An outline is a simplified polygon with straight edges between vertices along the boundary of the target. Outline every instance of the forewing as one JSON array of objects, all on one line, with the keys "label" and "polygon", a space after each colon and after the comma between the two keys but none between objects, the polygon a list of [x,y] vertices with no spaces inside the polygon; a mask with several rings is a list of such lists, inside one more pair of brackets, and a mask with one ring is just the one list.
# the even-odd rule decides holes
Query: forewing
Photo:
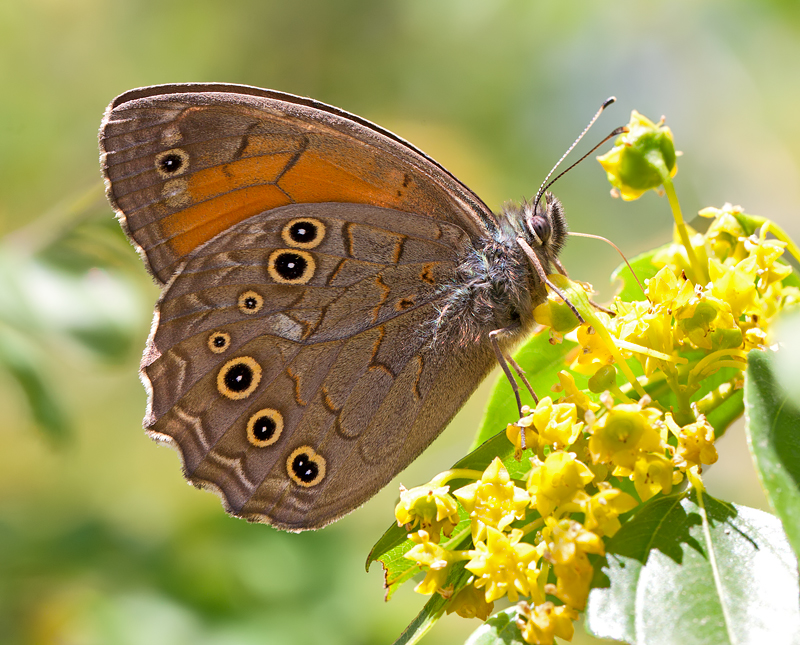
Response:
[{"label": "forewing", "polygon": [[108,195],[126,232],[139,249],[156,280],[166,284],[180,263],[196,248],[237,223],[264,211],[290,204],[333,202],[370,204],[454,223],[474,239],[484,238],[495,217],[477,196],[437,163],[395,135],[356,116],[309,99],[251,87],[213,84],[158,86],[131,91],[115,99],[107,109],[100,132],[101,157]]}]

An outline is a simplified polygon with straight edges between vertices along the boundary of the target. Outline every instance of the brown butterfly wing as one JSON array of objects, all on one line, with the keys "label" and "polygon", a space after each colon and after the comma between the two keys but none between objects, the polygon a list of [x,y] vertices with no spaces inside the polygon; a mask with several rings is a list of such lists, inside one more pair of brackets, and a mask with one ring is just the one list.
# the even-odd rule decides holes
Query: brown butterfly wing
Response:
[{"label": "brown butterfly wing", "polygon": [[[495,362],[488,346],[476,344],[460,349],[431,350],[425,332],[435,317],[440,284],[452,277],[455,262],[469,240],[461,228],[431,218],[365,205],[328,203],[287,206],[254,216],[222,233],[193,252],[162,293],[143,365],[143,376],[152,394],[146,425],[153,436],[177,445],[182,455],[186,477],[195,484],[216,490],[230,513],[292,531],[321,527],[362,504],[417,456],[436,437]],[[297,242],[290,237],[291,225],[316,227],[314,240]],[[305,268],[290,272],[285,258],[293,259]],[[234,371],[244,382],[226,378]]]},{"label": "brown butterfly wing", "polygon": [[332,202],[361,203],[400,210],[457,224],[473,239],[483,238],[496,221],[487,207],[474,194],[438,164],[395,135],[356,116],[312,100],[246,86],[186,84],[144,88],[121,95],[107,109],[100,132],[101,157],[109,198],[130,238],[135,242],[156,280],[165,284],[185,257],[202,244],[237,223],[259,213],[288,204]]}]

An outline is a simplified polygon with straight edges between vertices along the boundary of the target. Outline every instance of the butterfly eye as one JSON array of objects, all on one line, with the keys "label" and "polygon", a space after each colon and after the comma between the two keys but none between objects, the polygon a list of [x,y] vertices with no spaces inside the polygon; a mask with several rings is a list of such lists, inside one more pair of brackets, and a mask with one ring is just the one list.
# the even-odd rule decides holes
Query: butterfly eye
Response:
[{"label": "butterfly eye", "polygon": [[528,227],[539,245],[543,244],[549,240],[551,235],[551,226],[549,220],[540,215],[535,215],[527,220]]},{"label": "butterfly eye", "polygon": [[324,239],[326,230],[325,225],[319,220],[312,218],[293,219],[285,225],[282,231],[282,236],[284,240],[288,245],[296,248],[309,249],[317,247]]},{"label": "butterfly eye", "polygon": [[313,277],[316,266],[313,258],[310,254],[300,250],[289,250],[283,249],[272,253],[268,262],[268,271],[270,275],[276,282],[286,284],[305,284]]},{"label": "butterfly eye", "polygon": [[303,487],[312,487],[319,484],[324,478],[326,470],[326,460],[309,446],[301,446],[292,452],[287,461],[287,470],[290,477],[294,482]]},{"label": "butterfly eye", "polygon": [[217,378],[217,387],[220,393],[230,399],[238,400],[246,398],[254,392],[261,379],[261,367],[252,357],[243,356],[232,359],[225,363],[218,373]]},{"label": "butterfly eye", "polygon": [[222,353],[228,349],[230,345],[231,339],[230,335],[226,332],[220,331],[215,331],[209,336],[208,343],[209,349],[214,353]]},{"label": "butterfly eye", "polygon": [[260,410],[251,416],[247,425],[247,433],[248,441],[253,445],[257,447],[266,447],[276,443],[282,432],[284,426],[283,417],[277,410],[270,408]]},{"label": "butterfly eye", "polygon": [[177,148],[160,153],[156,156],[155,165],[157,172],[164,178],[174,177],[184,173],[188,169],[189,159],[189,155],[183,150]]}]

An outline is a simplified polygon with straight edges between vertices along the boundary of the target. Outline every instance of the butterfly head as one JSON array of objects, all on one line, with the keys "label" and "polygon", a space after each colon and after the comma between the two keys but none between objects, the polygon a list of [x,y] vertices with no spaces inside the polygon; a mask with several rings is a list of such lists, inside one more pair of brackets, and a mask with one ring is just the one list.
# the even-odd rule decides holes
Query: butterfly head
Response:
[{"label": "butterfly head", "polygon": [[521,237],[534,249],[546,266],[559,255],[567,235],[567,229],[563,206],[557,198],[550,192],[546,192],[537,203],[524,201],[520,204],[513,203],[505,205],[502,213],[501,224],[501,235],[515,246],[514,239]]},{"label": "butterfly head", "polygon": [[524,203],[522,207],[525,230],[527,240],[534,249],[540,248],[552,257],[557,256],[563,245],[567,234],[567,230],[563,207],[558,199],[548,191],[537,204]]}]

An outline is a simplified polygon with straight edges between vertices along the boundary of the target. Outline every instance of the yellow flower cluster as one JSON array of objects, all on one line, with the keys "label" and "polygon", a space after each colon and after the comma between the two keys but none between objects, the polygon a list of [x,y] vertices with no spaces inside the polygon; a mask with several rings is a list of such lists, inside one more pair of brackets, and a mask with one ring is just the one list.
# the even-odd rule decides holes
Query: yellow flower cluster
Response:
[{"label": "yellow flower cluster", "polygon": [[[507,596],[513,603],[525,598],[519,613],[520,629],[530,643],[552,643],[554,636],[572,638],[572,621],[585,606],[593,570],[586,554],[603,554],[602,527],[610,534],[615,530],[614,519],[637,503],[624,493],[603,488],[591,496],[584,490],[594,479],[593,472],[572,453],[554,449],[542,461],[531,457],[532,468],[523,487],[511,479],[501,459],[495,458],[477,480],[449,494],[444,487],[426,487],[441,497],[439,507],[449,506],[445,498],[457,499],[468,514],[473,548],[461,551],[445,549],[423,529],[409,535],[416,545],[404,555],[426,571],[426,577],[415,589],[422,594],[440,593],[447,598],[453,591],[445,586],[450,566],[464,560],[464,566],[472,575],[469,584],[456,594],[448,610],[463,616],[486,618],[491,613],[494,601]],[[555,430],[549,446],[563,441],[564,431],[576,441],[584,433],[573,431],[577,409],[574,403],[556,404],[572,410],[566,411],[543,399],[530,416],[509,427],[509,433],[530,426],[531,417],[538,417],[542,429]],[[564,517],[567,512],[585,508],[598,532],[591,532],[578,522]],[[406,495],[397,506],[396,517],[404,523],[415,513],[412,496]],[[452,471],[441,475],[436,479],[464,477],[469,471]],[[548,594],[562,602],[558,607],[545,598]],[[548,575],[552,570],[556,583],[548,583]],[[524,525],[529,514],[536,518]]]},{"label": "yellow flower cluster", "polygon": [[[487,618],[495,601],[506,596],[514,603],[524,598],[519,614],[519,627],[530,643],[553,643],[553,636],[572,637],[572,621],[585,606],[594,569],[587,554],[604,554],[603,535],[613,535],[620,527],[618,516],[636,506],[636,499],[600,480],[587,463],[592,459],[582,422],[576,421],[579,408],[575,402],[555,403],[544,397],[530,415],[508,426],[507,435],[519,438],[522,430],[533,428],[529,445],[542,452],[544,458],[530,457],[531,469],[524,481],[514,482],[500,459],[496,457],[483,472],[451,471],[441,474],[428,486],[403,492],[395,513],[399,523],[408,526],[426,523],[436,534],[420,529],[409,536],[415,544],[405,555],[427,573],[415,590],[424,594],[439,593],[448,598],[454,590],[446,585],[451,566],[460,561],[472,575],[469,584],[457,593],[448,609],[463,616]],[[457,499],[468,515],[473,547],[465,550],[449,550],[440,545],[439,531],[456,523],[457,514],[437,526],[432,509],[450,509]],[[471,475],[476,481],[449,493],[442,481]],[[577,390],[567,374],[565,391]],[[565,448],[579,449],[584,461]],[[557,606],[547,599],[548,594],[563,604]],[[584,524],[571,517],[581,513]]]},{"label": "yellow flower cluster", "polygon": [[[665,382],[678,398],[675,415],[685,422],[697,421],[697,410],[691,409],[692,399],[707,378],[726,367],[741,371],[746,367],[746,351],[765,348],[769,329],[779,312],[800,302],[800,290],[782,282],[791,272],[791,266],[777,262],[788,243],[766,237],[771,223],[765,222],[748,236],[737,215],[745,219],[740,208],[727,205],[722,209],[706,209],[701,213],[715,218],[705,236],[689,230],[695,256],[707,270],[710,280],[705,284],[694,283],[689,276],[693,273],[683,245],[675,243],[656,254],[653,261],[661,269],[648,281],[645,294],[648,300],[634,301],[616,300],[612,306],[614,317],[598,312],[592,315],[592,324],[582,325],[575,335],[583,350],[570,365],[575,372],[591,375],[618,362],[620,356],[624,359],[634,357],[640,365],[645,380],[631,383],[633,388],[660,380]],[[734,378],[730,380],[737,389],[742,380]],[[600,324],[607,334],[596,333]]]},{"label": "yellow flower cluster", "polygon": [[[587,376],[590,394],[578,388],[571,373],[559,372],[558,400],[546,395],[505,431],[518,462],[527,451],[530,470],[515,480],[498,457],[484,471],[454,470],[442,473],[425,486],[402,491],[395,513],[398,523],[407,527],[414,545],[405,555],[427,573],[415,590],[424,594],[438,593],[450,600],[446,609],[467,617],[489,618],[495,601],[504,597],[518,604],[517,624],[526,643],[550,645],[556,636],[570,641],[578,613],[586,607],[596,558],[605,554],[605,539],[621,529],[620,516],[661,493],[666,495],[685,478],[698,487],[703,466],[716,462],[715,433],[706,416],[740,388],[748,350],[767,346],[769,327],[783,309],[800,303],[800,290],[786,284],[791,268],[779,260],[787,247],[797,257],[799,251],[774,224],[729,205],[700,212],[713,220],[704,235],[684,225],[671,180],[677,170],[671,131],[634,113],[628,132],[601,161],[617,191],[626,199],[635,199],[645,191],[663,185],[676,219],[676,241],[653,256],[657,272],[646,284],[644,300],[615,300],[609,311],[575,303],[586,322],[570,332],[567,324],[550,333],[555,342],[569,332],[580,348],[569,364],[573,373]],[[454,549],[442,542],[465,515],[469,520],[472,548]],[[533,313],[541,325],[564,319],[552,313],[564,303],[553,295]],[[447,580],[456,564],[472,574],[466,585],[456,590]],[[457,479],[473,481],[451,493],[446,482]],[[707,385],[709,377],[722,374],[715,389]],[[617,385],[618,369],[628,382]],[[564,276],[550,276],[561,287]]]},{"label": "yellow flower cluster", "polygon": [[[594,570],[589,556],[604,554],[603,537],[614,535],[621,527],[619,516],[660,493],[669,494],[689,470],[691,481],[697,481],[703,466],[717,461],[714,430],[700,409],[702,403],[711,408],[719,399],[692,401],[704,380],[722,368],[737,368],[727,393],[739,386],[747,349],[765,346],[768,326],[782,308],[800,301],[798,289],[782,284],[791,269],[776,262],[787,244],[767,238],[767,222],[749,236],[736,216],[742,212],[729,206],[703,214],[716,217],[705,235],[690,233],[695,255],[707,268],[711,279],[705,286],[692,282],[689,259],[677,243],[655,257],[660,269],[647,283],[645,300],[612,303],[613,315],[590,311],[586,323],[573,332],[582,349],[570,366],[574,372],[589,375],[592,391],[604,391],[597,402],[577,387],[571,373],[559,373],[561,398],[543,397],[535,408],[505,431],[518,460],[526,449],[534,452],[528,476],[516,483],[498,457],[483,472],[447,471],[425,486],[403,491],[395,513],[399,524],[420,529],[410,536],[416,545],[404,556],[416,562],[427,574],[415,590],[425,594],[453,595],[453,589],[445,587],[450,568],[459,561],[472,575],[469,583],[455,594],[447,610],[469,617],[488,618],[495,601],[506,596],[513,602],[520,601],[517,624],[528,643],[551,644],[555,636],[571,639],[573,621],[586,604]],[[665,382],[676,394],[677,403],[670,412],[644,395],[634,402],[615,383],[620,360],[637,359],[643,376],[627,390],[639,396],[642,385]],[[473,548],[451,551],[439,545],[441,533],[448,537],[459,521],[458,503],[470,519]],[[631,479],[638,499],[613,485],[608,477]],[[475,481],[450,493],[445,481],[467,477]]]}]

